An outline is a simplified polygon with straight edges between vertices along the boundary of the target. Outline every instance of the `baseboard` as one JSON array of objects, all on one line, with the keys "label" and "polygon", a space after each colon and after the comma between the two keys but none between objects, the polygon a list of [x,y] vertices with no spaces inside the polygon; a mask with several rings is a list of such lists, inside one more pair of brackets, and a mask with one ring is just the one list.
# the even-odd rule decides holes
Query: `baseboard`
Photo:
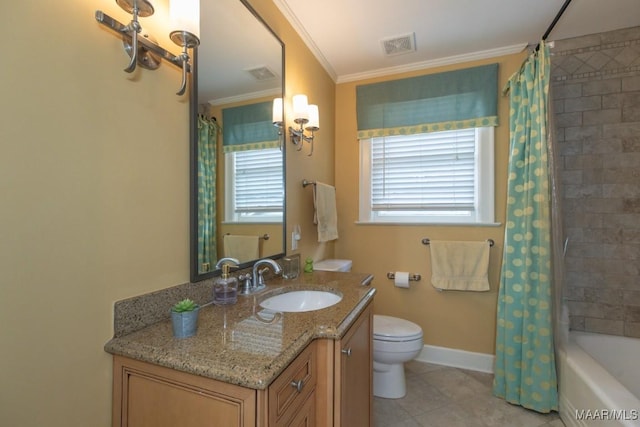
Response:
[{"label": "baseboard", "polygon": [[424,345],[423,349],[415,360],[423,362],[460,368],[487,373],[493,373],[494,355],[481,353],[471,352],[457,349],[428,345]]}]

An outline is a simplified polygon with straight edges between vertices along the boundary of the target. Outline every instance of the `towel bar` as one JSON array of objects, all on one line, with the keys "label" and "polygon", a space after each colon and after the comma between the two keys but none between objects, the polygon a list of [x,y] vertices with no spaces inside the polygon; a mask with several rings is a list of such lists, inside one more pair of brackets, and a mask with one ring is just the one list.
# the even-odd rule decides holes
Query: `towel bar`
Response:
[{"label": "towel bar", "polygon": [[[423,238],[421,242],[422,242],[423,245],[429,245],[430,243],[430,239],[428,238]],[[487,242],[489,242],[490,247],[493,247],[495,243],[493,239],[487,239]]]},{"label": "towel bar", "polygon": [[310,181],[306,179],[303,179],[302,181],[302,185],[303,187],[307,187],[309,185],[316,185],[316,182],[314,181]]},{"label": "towel bar", "polygon": [[[408,280],[411,281],[420,281],[421,279],[421,275],[419,274],[410,274]],[[394,280],[395,278],[395,273],[393,272],[388,272],[387,274],[387,278],[391,280]]]},{"label": "towel bar", "polygon": [[[270,239],[270,235],[266,233],[264,235],[257,237],[261,240],[265,240],[265,241]],[[231,235],[231,233],[227,233],[224,235]]]}]

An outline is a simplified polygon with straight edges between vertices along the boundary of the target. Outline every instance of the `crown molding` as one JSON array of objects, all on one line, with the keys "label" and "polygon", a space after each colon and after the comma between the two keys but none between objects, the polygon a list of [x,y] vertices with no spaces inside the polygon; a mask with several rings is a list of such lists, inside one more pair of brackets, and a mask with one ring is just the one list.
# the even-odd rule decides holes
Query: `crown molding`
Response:
[{"label": "crown molding", "polygon": [[329,62],[324,56],[304,27],[290,8],[285,0],[274,0],[274,2],[284,16],[301,38],[302,40],[335,83],[337,79],[337,74]]},{"label": "crown molding", "polygon": [[370,71],[339,76],[336,81],[337,84],[362,80],[407,72],[427,69],[442,66],[461,63],[474,61],[522,52],[527,46],[527,42],[515,45],[507,46],[493,49],[452,56],[397,66],[384,68]]},{"label": "crown molding", "polygon": [[270,89],[243,94],[238,95],[224,98],[218,98],[207,101],[207,103],[213,106],[224,105],[243,101],[252,100],[259,98],[271,96],[276,97],[281,97],[283,92],[280,88]]},{"label": "crown molding", "polygon": [[339,76],[308,33],[300,21],[285,0],[273,0],[281,12],[335,83],[337,84],[396,74],[454,64],[479,60],[522,52],[526,47],[528,43],[524,43],[486,50],[425,61],[368,71],[360,73],[356,73]]}]

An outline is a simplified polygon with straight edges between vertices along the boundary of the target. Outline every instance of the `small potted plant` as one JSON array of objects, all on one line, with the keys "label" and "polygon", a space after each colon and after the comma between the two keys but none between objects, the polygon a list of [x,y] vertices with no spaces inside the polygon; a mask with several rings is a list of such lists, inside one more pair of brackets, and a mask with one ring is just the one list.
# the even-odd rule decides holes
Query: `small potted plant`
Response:
[{"label": "small potted plant", "polygon": [[196,334],[199,306],[192,299],[183,299],[175,304],[172,308],[171,311],[173,330],[174,336],[178,338],[184,338],[192,336]]}]

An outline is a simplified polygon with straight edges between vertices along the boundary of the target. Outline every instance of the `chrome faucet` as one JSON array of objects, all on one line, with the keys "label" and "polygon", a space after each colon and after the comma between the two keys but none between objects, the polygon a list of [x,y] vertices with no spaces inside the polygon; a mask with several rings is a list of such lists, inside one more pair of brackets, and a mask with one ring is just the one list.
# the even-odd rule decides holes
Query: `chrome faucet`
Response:
[{"label": "chrome faucet", "polygon": [[260,270],[259,267],[264,264],[271,266],[271,267],[276,275],[281,273],[282,271],[281,267],[276,262],[269,258],[265,258],[257,261],[254,263],[252,271],[252,292],[256,292],[266,287],[263,276],[263,273],[269,269],[267,268]]}]

